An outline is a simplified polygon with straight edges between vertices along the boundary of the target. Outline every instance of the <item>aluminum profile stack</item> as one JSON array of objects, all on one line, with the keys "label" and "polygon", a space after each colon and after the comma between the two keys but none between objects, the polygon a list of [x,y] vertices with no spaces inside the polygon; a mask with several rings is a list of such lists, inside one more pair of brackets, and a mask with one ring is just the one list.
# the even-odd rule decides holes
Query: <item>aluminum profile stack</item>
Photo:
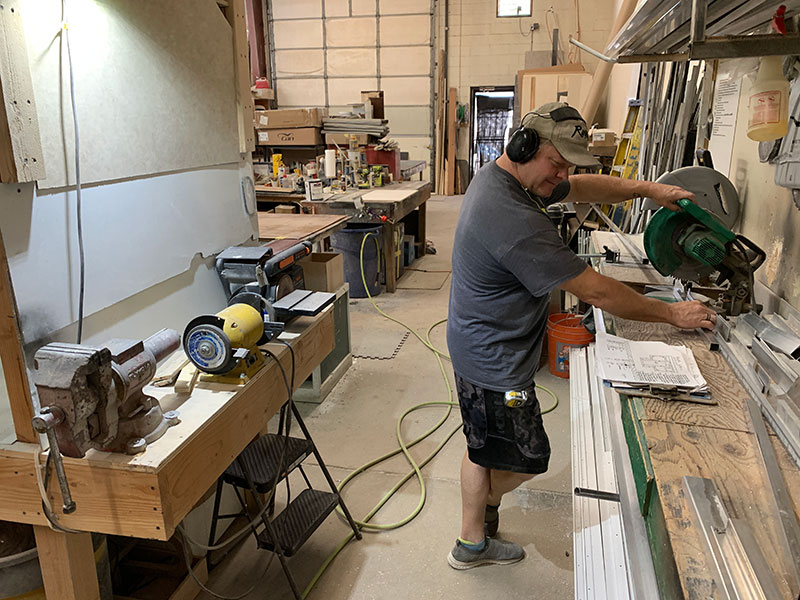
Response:
[{"label": "aluminum profile stack", "polygon": [[643,521],[638,507],[630,464],[619,414],[609,410],[609,400],[618,408],[619,399],[614,392],[605,389],[595,374],[593,347],[572,349],[570,355],[570,380],[573,487],[602,492],[619,493],[619,502],[576,494],[573,498],[574,524],[573,534],[575,599],[584,600],[603,599],[616,600],[655,598],[658,594],[653,566]]},{"label": "aluminum profile stack", "polygon": [[[690,40],[693,3],[679,0],[646,0],[634,13],[606,49],[605,54],[612,58],[661,54],[686,53]],[[737,36],[764,30],[768,26],[777,7],[777,3],[760,0],[709,0],[707,4],[705,36]],[[781,3],[786,6],[786,19],[800,11],[800,0],[788,0]]]}]

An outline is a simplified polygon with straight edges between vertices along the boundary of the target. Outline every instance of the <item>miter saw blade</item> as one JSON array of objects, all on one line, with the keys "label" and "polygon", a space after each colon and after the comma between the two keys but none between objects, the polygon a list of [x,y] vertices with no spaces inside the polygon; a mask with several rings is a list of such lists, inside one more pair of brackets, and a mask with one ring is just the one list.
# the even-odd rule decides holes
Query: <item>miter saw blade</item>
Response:
[{"label": "miter saw blade", "polygon": [[[663,175],[658,179],[657,183],[679,186],[695,194],[695,203],[699,206],[712,213],[728,228],[732,229],[738,218],[740,207],[738,193],[729,179],[717,171],[708,167],[691,166],[681,168]],[[652,199],[647,198],[642,210],[655,210],[659,208]]]}]

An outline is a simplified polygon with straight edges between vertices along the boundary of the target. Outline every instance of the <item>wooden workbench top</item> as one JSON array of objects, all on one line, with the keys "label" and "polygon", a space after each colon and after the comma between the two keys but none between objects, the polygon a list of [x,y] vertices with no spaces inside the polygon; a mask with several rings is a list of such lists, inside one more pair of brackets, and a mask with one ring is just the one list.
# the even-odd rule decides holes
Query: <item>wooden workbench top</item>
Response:
[{"label": "wooden workbench top", "polygon": [[[259,434],[288,398],[278,364],[268,358],[265,366],[244,387],[200,382],[189,396],[178,395],[171,389],[148,386],[145,390],[160,399],[164,410],[177,410],[181,421],[138,455],[89,451],[84,459],[64,458],[66,474],[77,509],[72,515],[60,515],[61,497],[57,481],[51,480],[48,495],[64,526],[83,531],[165,540],[169,539],[178,523],[185,517],[246,445]],[[46,526],[47,522],[41,511],[41,499],[34,468],[36,444],[15,443],[0,446],[0,519]],[[334,347],[333,307],[328,307],[319,316],[297,318],[287,328],[295,357],[295,383],[298,388]],[[287,374],[292,372],[290,351],[282,344],[267,345],[278,357]]]},{"label": "wooden workbench top", "polygon": [[314,241],[344,227],[349,217],[340,215],[294,214],[279,214],[258,212],[259,234],[259,240],[292,239]]},{"label": "wooden workbench top", "polygon": [[[635,340],[654,340],[690,347],[718,405],[705,405],[643,398],[644,413],[640,417],[654,478],[653,490],[657,497],[651,504],[650,513],[645,516],[652,547],[654,539],[660,540],[653,551],[656,571],[664,578],[673,564],[684,598],[721,598],[712,580],[699,532],[693,525],[690,511],[685,501],[681,479],[686,475],[713,479],[730,515],[748,522],[785,599],[794,600],[777,559],[780,519],[775,508],[770,484],[746,404],[747,393],[720,352],[711,352],[704,338],[694,331],[681,331],[669,325],[637,322],[613,318],[616,335]],[[775,435],[770,438],[789,490],[796,514],[800,517],[800,471]]]}]

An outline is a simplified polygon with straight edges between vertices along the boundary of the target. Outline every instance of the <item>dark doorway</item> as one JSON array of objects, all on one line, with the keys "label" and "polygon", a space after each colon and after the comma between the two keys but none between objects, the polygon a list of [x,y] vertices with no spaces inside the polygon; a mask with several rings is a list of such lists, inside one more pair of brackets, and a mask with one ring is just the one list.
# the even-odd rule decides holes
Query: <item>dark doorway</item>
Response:
[{"label": "dark doorway", "polygon": [[482,87],[471,87],[470,115],[470,178],[485,164],[497,158],[503,153],[513,123],[514,86],[480,86]]}]

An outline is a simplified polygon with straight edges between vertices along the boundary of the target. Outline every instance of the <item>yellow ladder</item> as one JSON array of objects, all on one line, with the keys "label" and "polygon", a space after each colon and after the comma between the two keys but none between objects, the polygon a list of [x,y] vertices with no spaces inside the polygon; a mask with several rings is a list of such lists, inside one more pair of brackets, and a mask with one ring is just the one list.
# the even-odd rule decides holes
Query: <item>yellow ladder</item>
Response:
[{"label": "yellow ladder", "polygon": [[643,101],[631,98],[628,102],[628,110],[624,126],[612,165],[611,175],[627,179],[632,179],[638,166],[642,127],[640,116]]}]

